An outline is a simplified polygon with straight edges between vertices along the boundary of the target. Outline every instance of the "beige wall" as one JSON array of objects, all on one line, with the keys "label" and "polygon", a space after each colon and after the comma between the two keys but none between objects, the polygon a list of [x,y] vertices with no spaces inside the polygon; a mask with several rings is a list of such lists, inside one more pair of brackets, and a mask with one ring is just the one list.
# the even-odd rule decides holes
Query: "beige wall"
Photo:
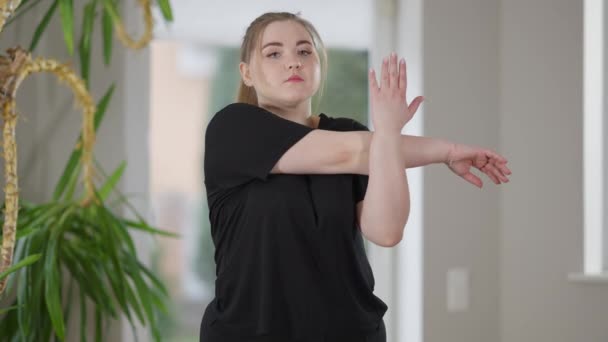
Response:
[{"label": "beige wall", "polygon": [[[532,2],[521,0],[469,0],[451,1],[427,0],[424,9],[425,134],[495,148],[506,155],[514,172],[510,183],[498,187],[485,179],[485,189],[480,191],[449,174],[443,167],[429,167],[425,171],[424,258],[424,341],[581,342],[608,342],[608,284],[585,284],[568,281],[568,273],[581,271],[583,266],[582,187],[582,54],[583,0],[541,0]],[[445,280],[447,268],[461,266],[471,269],[471,309],[466,312],[449,314],[445,308]]]},{"label": "beige wall", "polygon": [[501,128],[499,132],[502,149],[509,152],[513,166],[519,171],[512,184],[502,192],[501,229],[501,330],[502,342],[538,341],[565,342],[575,341],[608,342],[608,283],[594,285],[569,282],[567,273],[582,271],[583,263],[582,158],[583,0],[541,0],[535,1],[511,0],[502,2],[501,25]]},{"label": "beige wall", "polygon": [[[498,187],[485,177],[483,191],[455,176],[444,165],[433,165],[424,170],[424,228],[423,325],[424,342],[437,342],[441,341],[484,342],[499,341],[499,308],[500,280],[499,257],[500,213],[499,196],[507,187]],[[427,0],[424,5],[423,43],[425,112],[424,135],[439,137],[463,143],[498,148],[500,115],[498,95],[499,85],[498,32],[499,2],[490,0],[467,0],[453,1]],[[455,266],[469,269],[471,282],[470,309],[464,312],[448,312],[446,293],[447,271]],[[523,172],[513,165],[515,171]],[[503,151],[509,156],[511,151]]]}]

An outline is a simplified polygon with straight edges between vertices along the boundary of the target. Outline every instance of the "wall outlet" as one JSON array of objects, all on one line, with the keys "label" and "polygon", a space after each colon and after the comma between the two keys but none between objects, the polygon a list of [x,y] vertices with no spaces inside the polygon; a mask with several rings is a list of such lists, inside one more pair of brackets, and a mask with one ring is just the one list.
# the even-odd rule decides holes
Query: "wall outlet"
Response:
[{"label": "wall outlet", "polygon": [[469,270],[465,268],[450,268],[447,273],[447,308],[448,312],[458,312],[467,311],[469,307],[470,277]]}]

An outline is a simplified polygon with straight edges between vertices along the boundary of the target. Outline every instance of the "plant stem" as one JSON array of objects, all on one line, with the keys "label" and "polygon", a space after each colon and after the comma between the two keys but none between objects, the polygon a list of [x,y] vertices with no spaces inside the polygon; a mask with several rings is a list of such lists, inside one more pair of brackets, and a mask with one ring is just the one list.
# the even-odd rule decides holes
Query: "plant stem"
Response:
[{"label": "plant stem", "polygon": [[42,1],[40,0],[34,0],[29,6],[21,10],[20,10],[19,9],[23,6],[19,6],[18,10],[20,11],[17,12],[5,23],[4,28],[4,29],[23,14],[25,13],[37,5]]}]

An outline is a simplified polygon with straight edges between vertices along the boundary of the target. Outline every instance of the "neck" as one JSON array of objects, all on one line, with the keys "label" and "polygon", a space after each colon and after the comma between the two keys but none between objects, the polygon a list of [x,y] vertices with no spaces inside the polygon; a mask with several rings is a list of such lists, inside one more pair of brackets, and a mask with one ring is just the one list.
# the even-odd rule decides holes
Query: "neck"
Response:
[{"label": "neck", "polygon": [[316,124],[314,119],[311,115],[311,100],[304,101],[292,106],[288,106],[280,105],[273,103],[265,102],[259,98],[258,106],[267,110],[286,119],[309,127],[316,128]]}]

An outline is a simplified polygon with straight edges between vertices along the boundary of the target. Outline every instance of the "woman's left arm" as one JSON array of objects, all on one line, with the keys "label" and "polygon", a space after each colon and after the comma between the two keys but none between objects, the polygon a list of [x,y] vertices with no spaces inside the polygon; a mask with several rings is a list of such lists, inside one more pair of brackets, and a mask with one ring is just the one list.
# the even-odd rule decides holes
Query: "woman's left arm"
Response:
[{"label": "woman's left arm", "polygon": [[[481,188],[481,180],[470,172],[471,167],[477,168],[488,175],[495,183],[508,182],[505,174],[512,174],[506,166],[507,160],[493,151],[459,144],[453,144],[442,141],[419,137],[415,138],[401,136],[402,127],[412,118],[423,98],[418,96],[409,106],[405,101],[407,84],[407,80],[404,60],[397,66],[397,57],[394,52],[390,57],[383,60],[381,79],[381,86],[378,85],[374,71],[370,70],[371,113],[376,132],[353,132],[353,138],[364,137],[358,141],[354,139],[347,143],[348,146],[361,146],[351,165],[352,173],[369,174],[369,180],[364,200],[357,204],[357,218],[363,234],[369,240],[381,246],[392,247],[401,242],[404,227],[409,216],[410,206],[409,187],[405,170],[414,159],[420,165],[439,160],[445,162],[452,171],[469,182]],[[410,151],[422,152],[417,159],[409,155]]]},{"label": "woman's left arm", "polygon": [[[510,180],[506,177],[512,173],[507,166],[506,158],[489,149],[452,142],[446,140],[422,136],[400,135],[400,152],[403,156],[403,169],[412,168],[439,163],[443,163],[454,173],[477,187],[481,188],[483,183],[480,179],[469,171],[473,166],[485,174],[496,184],[506,183]],[[369,175],[369,167],[370,147],[374,132],[366,131],[350,131],[345,136],[346,145],[350,151],[345,173]]]}]

